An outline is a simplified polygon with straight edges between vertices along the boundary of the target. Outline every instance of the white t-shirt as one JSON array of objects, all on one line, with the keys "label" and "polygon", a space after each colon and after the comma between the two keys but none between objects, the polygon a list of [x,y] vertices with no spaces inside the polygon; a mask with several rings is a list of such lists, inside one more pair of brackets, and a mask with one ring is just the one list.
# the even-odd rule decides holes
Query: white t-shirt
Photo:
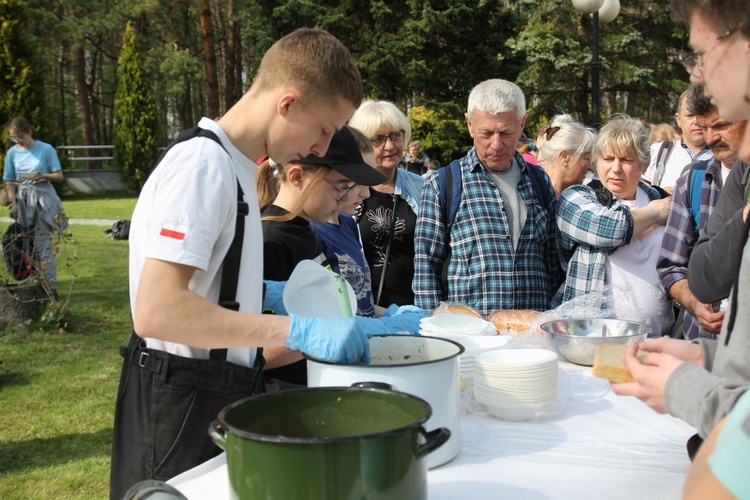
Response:
[{"label": "white t-shirt", "polygon": [[721,166],[722,186],[726,185],[727,178],[731,171],[731,169],[726,167],[723,165]]},{"label": "white t-shirt", "polygon": [[[207,138],[197,137],[174,146],[146,182],[134,210],[129,238],[130,257],[129,262],[131,313],[135,315],[135,298],[145,258],[151,258],[191,266],[197,269],[189,284],[190,290],[214,303],[218,303],[223,259],[231,244],[235,232],[238,178],[251,212],[245,218],[245,228],[237,296],[241,312],[260,313],[262,306],[262,266],[263,258],[262,233],[255,181],[256,165],[233,146],[221,128],[212,120],[203,117],[198,126],[215,132],[230,155],[217,143]],[[181,344],[147,338],[147,346],[185,357],[207,359],[210,351]],[[256,347],[228,349],[227,361],[244,366],[253,366],[256,355]],[[205,335],[212,335],[213,331],[206,331]]]},{"label": "white t-shirt", "polygon": [[[639,237],[633,237],[629,244],[621,247],[608,257],[606,284],[613,285],[615,313],[617,318],[643,322],[651,325],[655,328],[651,336],[659,336],[668,333],[673,315],[671,302],[662,290],[656,268],[656,263],[660,252],[664,226],[657,226],[650,229]],[[617,200],[632,209],[646,206],[650,201],[647,194],[638,188],[635,200]]]},{"label": "white t-shirt", "polygon": [[[713,157],[711,150],[707,148],[696,154],[691,151],[682,141],[674,141],[674,146],[665,166],[665,170],[659,186],[673,188],[677,179],[688,164],[695,160],[706,160]],[[658,142],[651,145],[650,150],[651,157],[649,166],[641,178],[651,184],[656,168],[656,163],[659,150],[663,142]]]}]

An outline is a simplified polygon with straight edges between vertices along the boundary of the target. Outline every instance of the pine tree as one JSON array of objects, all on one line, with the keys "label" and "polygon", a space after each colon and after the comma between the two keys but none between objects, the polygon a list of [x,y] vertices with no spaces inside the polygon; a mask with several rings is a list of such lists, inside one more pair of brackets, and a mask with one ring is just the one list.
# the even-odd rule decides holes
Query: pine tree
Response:
[{"label": "pine tree", "polygon": [[0,0],[0,69],[0,125],[5,125],[15,116],[24,116],[39,131],[48,135],[44,121],[44,82],[38,62],[38,54],[34,39],[27,34],[29,19],[26,8],[19,0]]},{"label": "pine tree", "polygon": [[128,22],[119,59],[119,80],[116,93],[115,104],[114,163],[120,169],[123,182],[135,192],[140,192],[147,175],[157,158],[158,151],[157,142],[157,115],[155,95],[145,73],[138,49],[136,32]]}]

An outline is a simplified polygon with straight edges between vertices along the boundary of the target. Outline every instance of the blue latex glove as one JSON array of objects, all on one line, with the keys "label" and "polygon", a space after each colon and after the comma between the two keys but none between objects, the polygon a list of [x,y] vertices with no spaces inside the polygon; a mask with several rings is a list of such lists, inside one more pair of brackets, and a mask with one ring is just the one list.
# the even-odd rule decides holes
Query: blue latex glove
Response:
[{"label": "blue latex glove", "polygon": [[280,315],[288,315],[282,300],[283,292],[286,282],[263,280],[265,287],[265,294],[263,300],[262,312]]},{"label": "blue latex glove", "polygon": [[410,305],[399,306],[395,304],[391,304],[384,312],[383,317],[392,317],[400,314],[409,313],[420,313],[424,316],[425,311],[418,307]]},{"label": "blue latex glove", "polygon": [[302,317],[292,314],[290,330],[287,341],[286,347],[293,350],[298,350],[313,357],[337,363],[345,363],[349,364],[361,361],[370,363],[370,354],[368,337],[353,318],[312,318]]},{"label": "blue latex glove", "polygon": [[419,312],[411,313],[412,312],[403,313],[389,317],[384,316],[380,318],[363,317],[359,316],[355,317],[356,322],[368,337],[375,335],[387,335],[402,332],[406,332],[414,335],[418,334],[420,327],[420,319],[426,316],[423,310]]}]

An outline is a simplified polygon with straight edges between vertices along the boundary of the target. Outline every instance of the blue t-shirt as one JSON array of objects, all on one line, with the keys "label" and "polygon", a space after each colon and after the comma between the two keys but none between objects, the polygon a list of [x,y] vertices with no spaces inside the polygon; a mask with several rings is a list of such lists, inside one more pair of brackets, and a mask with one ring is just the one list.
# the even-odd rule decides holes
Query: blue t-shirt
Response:
[{"label": "blue t-shirt", "polygon": [[6,156],[3,174],[3,179],[7,181],[27,181],[21,175],[21,173],[30,173],[37,171],[44,173],[52,173],[61,170],[59,159],[54,148],[50,145],[41,141],[37,140],[31,148],[27,150],[22,149],[15,145],[9,149]]},{"label": "blue t-shirt", "polygon": [[750,499],[750,459],[750,390],[739,399],[729,415],[717,441],[716,446],[708,460],[709,465],[713,473],[722,485],[737,498],[744,499]]},{"label": "blue t-shirt", "polygon": [[352,217],[339,214],[339,224],[317,222],[312,225],[323,243],[322,247],[329,261],[336,262],[340,273],[352,287],[357,297],[357,315],[374,317],[374,299],[372,288],[370,269],[365,260],[360,239],[357,225]]}]

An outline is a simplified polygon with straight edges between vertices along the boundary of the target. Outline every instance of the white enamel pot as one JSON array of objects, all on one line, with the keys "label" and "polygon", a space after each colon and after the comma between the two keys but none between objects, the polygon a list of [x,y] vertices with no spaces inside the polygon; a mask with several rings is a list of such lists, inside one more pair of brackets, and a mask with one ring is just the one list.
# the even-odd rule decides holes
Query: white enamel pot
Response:
[{"label": "white enamel pot", "polygon": [[395,390],[414,395],[425,400],[432,407],[432,415],[423,426],[428,431],[445,427],[452,433],[447,442],[427,456],[427,467],[433,468],[448,462],[457,456],[460,448],[460,382],[459,357],[464,351],[463,346],[451,340],[436,337],[401,335],[374,336],[369,341],[372,359],[370,365],[358,364],[350,365],[338,364],[307,357],[308,387],[328,387],[347,386],[363,382],[380,382],[388,384]]}]

